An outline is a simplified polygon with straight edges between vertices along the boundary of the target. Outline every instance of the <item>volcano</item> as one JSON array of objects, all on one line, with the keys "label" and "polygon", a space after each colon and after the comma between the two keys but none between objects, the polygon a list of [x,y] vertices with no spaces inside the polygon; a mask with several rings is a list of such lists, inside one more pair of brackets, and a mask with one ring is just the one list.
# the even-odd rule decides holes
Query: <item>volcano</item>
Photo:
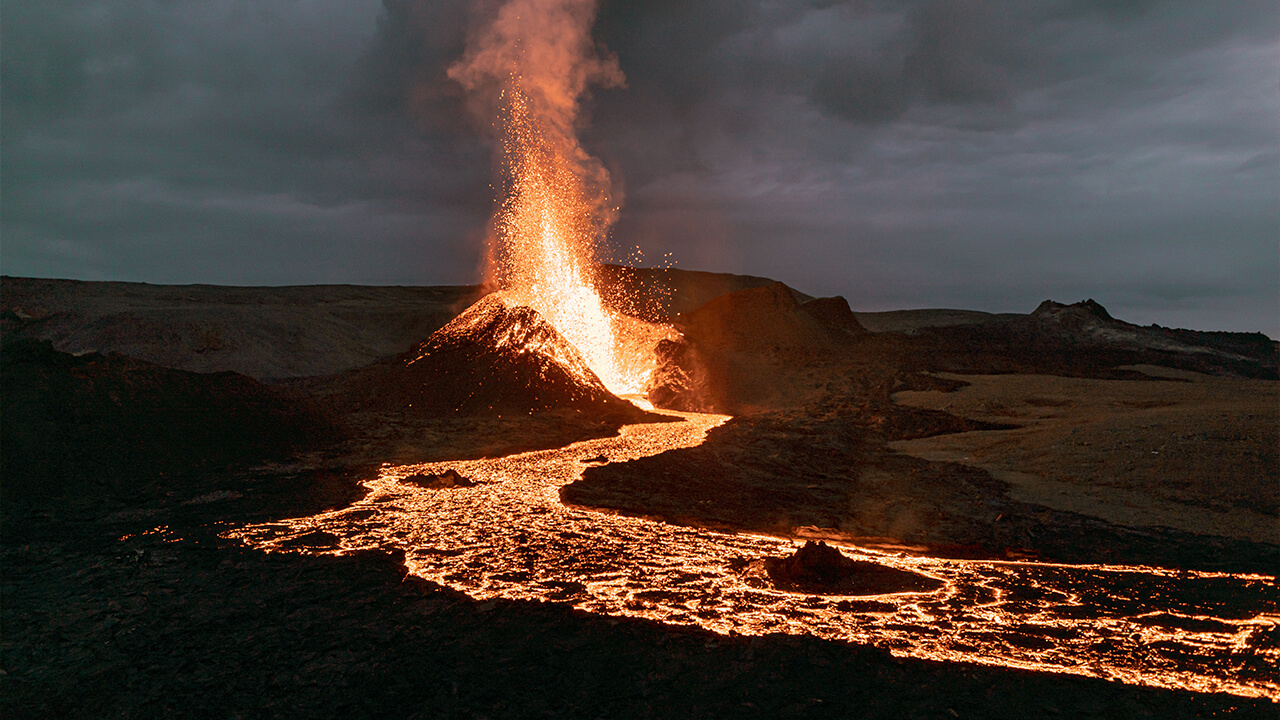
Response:
[{"label": "volcano", "polygon": [[370,370],[376,375],[369,400],[384,410],[401,410],[410,414],[434,415],[447,412],[469,414],[526,413],[567,407],[603,419],[637,423],[656,418],[610,392],[587,364],[580,352],[534,309],[513,303],[501,293],[492,293],[475,303],[415,348]]}]

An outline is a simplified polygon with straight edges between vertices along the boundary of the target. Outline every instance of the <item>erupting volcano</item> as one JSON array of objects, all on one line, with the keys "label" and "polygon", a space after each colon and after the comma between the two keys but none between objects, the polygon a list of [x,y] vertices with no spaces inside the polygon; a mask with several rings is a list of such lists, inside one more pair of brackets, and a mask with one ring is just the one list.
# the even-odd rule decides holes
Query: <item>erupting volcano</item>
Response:
[{"label": "erupting volcano", "polygon": [[612,58],[599,59],[589,38],[595,3],[572,1],[555,3],[510,2],[501,9],[490,26],[475,39],[464,58],[449,73],[472,93],[485,116],[495,115],[501,149],[500,206],[492,224],[486,275],[504,294],[509,305],[531,307],[579,351],[587,364],[612,394],[641,394],[656,364],[655,344],[676,334],[671,328],[644,322],[605,305],[596,287],[596,259],[616,209],[610,197],[608,172],[584,151],[575,136],[579,99],[590,82],[619,85],[623,76]]},{"label": "erupting volcano", "polygon": [[[419,60],[450,63],[463,41],[460,3],[384,2],[387,20],[378,24],[388,57],[404,50],[416,65],[386,84],[443,101],[404,102],[420,114],[451,111],[458,86],[494,150],[493,204],[473,225],[487,223],[484,284],[417,286],[218,287],[8,277],[0,284],[0,717],[237,716],[275,714],[414,717],[1275,717],[1280,700],[1280,344],[1263,334],[1168,329],[1122,321],[1096,301],[1044,302],[1031,313],[953,309],[859,310],[873,299],[809,296],[802,288],[761,276],[606,264],[621,203],[603,163],[583,148],[584,108],[591,88],[618,88],[625,82],[617,60],[591,36],[598,0],[485,0],[474,4],[464,55],[451,64],[417,71]],[[876,145],[809,171],[786,153],[752,144],[753,165],[722,164],[719,140],[699,134],[627,135],[617,166],[647,180],[646,209],[632,227],[668,242],[689,238],[691,263],[703,226],[679,219],[726,207],[716,174],[749,191],[752,204],[784,169],[785,212],[805,213],[769,250],[823,246],[842,178],[873,188],[876,203],[911,183],[894,181],[891,166],[906,165],[912,184],[960,130],[963,107],[925,113],[937,77],[923,51],[901,57],[905,133],[866,126]],[[827,26],[860,3],[805,3],[803,34],[776,22],[789,10],[738,4],[766,24],[747,35],[721,34],[706,20],[735,4],[608,3],[599,34],[625,52],[641,109],[658,99],[701,125],[711,118],[678,105],[690,89],[751,42],[787,54],[784,93],[770,92],[789,137],[833,124],[793,112],[836,89],[864,92],[863,47],[837,53],[840,31]],[[907,206],[849,205],[857,219],[831,236],[869,245]],[[136,191],[149,208],[205,187],[97,182],[113,205]],[[266,217],[349,217],[311,214],[311,194],[229,204]],[[631,58],[666,42],[691,42],[709,67],[664,55],[657,73]],[[725,240],[773,226],[768,213],[726,212]],[[928,181],[929,213],[909,233],[908,250],[953,206]],[[458,25],[446,48],[422,48],[407,32],[443,33],[436,7]],[[57,148],[59,163],[75,154],[62,123],[25,144]],[[677,152],[692,148],[706,185],[677,198],[691,176]],[[964,157],[1049,178],[1039,164],[991,162],[965,140]],[[464,194],[472,172],[430,169]],[[865,268],[841,281],[872,294]],[[596,139],[618,138],[616,106]],[[385,58],[370,50],[359,67],[382,72]],[[733,95],[711,93],[711,103],[738,111]],[[798,74],[804,57],[821,58],[811,78]],[[680,160],[665,176],[643,163]]]}]

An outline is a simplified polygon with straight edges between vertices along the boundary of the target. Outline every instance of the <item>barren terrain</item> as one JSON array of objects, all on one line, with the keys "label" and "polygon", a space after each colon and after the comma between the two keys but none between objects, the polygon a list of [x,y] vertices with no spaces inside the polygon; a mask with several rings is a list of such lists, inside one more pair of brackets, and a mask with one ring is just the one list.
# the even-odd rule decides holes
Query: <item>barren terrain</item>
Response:
[{"label": "barren terrain", "polygon": [[1010,498],[1100,518],[1119,525],[1167,527],[1194,533],[1273,543],[1280,537],[1280,389],[1275,382],[1210,376],[1149,366],[1129,368],[1164,381],[1093,380],[1030,375],[979,376],[941,375],[968,384],[955,392],[903,391],[893,397],[903,405],[940,410],[982,422],[1018,424],[1016,429],[965,432],[890,443],[890,448],[923,459],[956,462],[983,469],[1010,485]]},{"label": "barren terrain", "polygon": [[[555,716],[1079,716],[1193,717],[1234,710],[1240,716],[1275,717],[1274,703],[962,665],[896,660],[877,650],[798,637],[729,638],[654,623],[600,618],[538,602],[475,602],[422,581],[402,582],[398,559],[365,555],[342,559],[265,555],[218,537],[228,528],[345,506],[365,492],[356,482],[380,464],[495,456],[613,434],[624,419],[598,403],[578,409],[420,413],[371,398],[370,390],[415,381],[394,364],[478,297],[482,288],[250,288],[172,287],[5,278],[1,287],[4,326],[3,655],[6,715],[50,717],[258,715],[478,717]],[[561,492],[565,502],[693,525],[846,541],[912,553],[1139,564],[1273,575],[1280,561],[1277,533],[1280,413],[1275,343],[1262,336],[1139,328],[1112,318],[1096,304],[1045,304],[1029,315],[946,310],[852,313],[840,298],[818,300],[765,279],[672,271],[617,273],[617,287],[645,287],[638,313],[676,323],[687,340],[669,354],[667,398],[735,415],[700,446],[592,468]],[[177,409],[150,401],[179,390],[210,417],[154,431]],[[282,433],[280,443],[254,441],[258,426]]]}]

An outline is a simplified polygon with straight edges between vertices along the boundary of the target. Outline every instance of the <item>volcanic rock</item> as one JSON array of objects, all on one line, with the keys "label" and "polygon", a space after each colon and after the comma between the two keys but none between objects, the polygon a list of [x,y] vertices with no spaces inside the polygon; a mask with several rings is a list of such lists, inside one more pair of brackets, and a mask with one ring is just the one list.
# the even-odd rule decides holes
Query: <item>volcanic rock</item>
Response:
[{"label": "volcanic rock", "polygon": [[801,304],[800,309],[837,334],[846,334],[852,337],[866,335],[868,332],[857,319],[851,310],[847,300],[841,296],[814,298]]},{"label": "volcanic rock", "polygon": [[688,343],[684,341],[661,340],[655,349],[658,363],[652,374],[645,391],[647,399],[656,407],[686,412],[697,412],[705,410],[704,403],[700,400],[692,379],[687,371],[682,367],[689,349]]},{"label": "volcanic rock", "polygon": [[[614,309],[653,322],[667,323],[678,322],[681,315],[686,315],[714,298],[733,292],[772,285],[777,281],[764,277],[695,271],[670,268],[634,268],[605,264],[597,267],[595,280],[604,300]],[[807,300],[810,296],[791,290],[800,300]]]},{"label": "volcanic rock", "polygon": [[440,474],[415,473],[402,479],[402,482],[426,489],[447,489],[475,487],[478,483],[462,475],[455,470],[451,468]]},{"label": "volcanic rock", "polygon": [[527,413],[558,408],[574,409],[602,420],[641,422],[657,418],[610,393],[584,360],[581,354],[532,308],[512,305],[498,292],[482,298],[410,352],[359,373],[358,384],[367,385],[366,406],[418,415]]},{"label": "volcanic rock", "polygon": [[776,347],[830,347],[833,339],[824,324],[808,313],[800,312],[800,306],[793,291],[781,282],[729,293],[713,299],[686,316],[683,323],[686,336],[699,346],[708,349],[743,350]]},{"label": "volcanic rock", "polygon": [[793,590],[817,594],[878,594],[913,591],[930,591],[942,586],[942,582],[924,575],[900,570],[875,563],[850,559],[837,549],[822,542],[807,541],[804,546],[787,558],[765,558],[764,568],[769,577],[780,589]]},{"label": "volcanic rock", "polygon": [[931,350],[930,369],[966,372],[1028,372],[1090,377],[1121,377],[1111,367],[1149,364],[1209,374],[1266,379],[1280,379],[1280,346],[1260,333],[1205,332],[1136,325],[1115,318],[1097,301],[1091,299],[1067,305],[1046,299],[1029,315],[993,315],[980,322],[920,329],[914,336]]},{"label": "volcanic rock", "polygon": [[1034,317],[1045,318],[1059,318],[1065,315],[1084,318],[1089,317],[1101,320],[1115,320],[1101,304],[1091,298],[1083,301],[1068,305],[1048,299],[1044,301],[1030,314]]},{"label": "volcanic rock", "polygon": [[658,348],[660,362],[649,389],[649,400],[657,407],[681,410],[724,412],[733,414],[790,404],[813,388],[813,383],[801,376],[807,366],[833,357],[866,333],[850,311],[846,300],[838,297],[813,299],[799,294],[780,282],[721,295],[682,317],[678,325],[684,336],[684,343],[669,343]]},{"label": "volcanic rock", "polygon": [[287,389],[268,386],[236,373],[197,373],[175,370],[115,354],[75,356],[54,350],[50,342],[4,334],[0,385],[5,503],[36,506],[66,498],[92,503],[115,498],[161,497],[186,489],[197,495],[209,471],[232,465],[288,457],[295,452],[316,449],[340,440],[344,432],[310,401]]}]

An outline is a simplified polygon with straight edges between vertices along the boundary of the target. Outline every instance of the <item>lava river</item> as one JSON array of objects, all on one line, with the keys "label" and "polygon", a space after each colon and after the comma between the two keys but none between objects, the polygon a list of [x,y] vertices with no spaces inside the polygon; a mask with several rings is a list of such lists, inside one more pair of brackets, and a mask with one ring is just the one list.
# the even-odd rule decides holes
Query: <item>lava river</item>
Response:
[{"label": "lava river", "polygon": [[[810,634],[829,639],[874,644],[897,655],[1087,675],[1152,686],[1280,698],[1280,587],[1272,576],[1176,571],[1150,567],[1068,565],[913,557],[842,546],[845,555],[935,577],[945,583],[938,591],[869,596],[810,595],[780,591],[732,569],[729,561],[791,554],[792,540],[682,527],[562,505],[557,492],[592,462],[622,462],[701,443],[708,431],[729,418],[716,415],[684,414],[685,421],[624,426],[619,436],[500,458],[384,467],[377,478],[366,481],[367,497],[349,507],[305,518],[245,527],[226,534],[262,550],[337,554],[363,549],[402,549],[411,574],[462,591],[476,599],[500,598],[563,602],[591,612],[699,626],[715,632]],[[426,490],[400,480],[416,473],[438,474],[450,469],[476,481],[476,486]]]}]

